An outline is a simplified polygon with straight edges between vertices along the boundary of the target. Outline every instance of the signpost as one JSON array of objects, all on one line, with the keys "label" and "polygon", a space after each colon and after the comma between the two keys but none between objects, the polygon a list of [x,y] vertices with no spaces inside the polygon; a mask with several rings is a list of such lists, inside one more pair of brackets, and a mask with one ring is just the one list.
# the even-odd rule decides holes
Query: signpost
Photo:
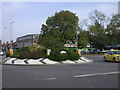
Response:
[{"label": "signpost", "polygon": [[47,55],[49,56],[51,52],[51,49],[47,49]]}]

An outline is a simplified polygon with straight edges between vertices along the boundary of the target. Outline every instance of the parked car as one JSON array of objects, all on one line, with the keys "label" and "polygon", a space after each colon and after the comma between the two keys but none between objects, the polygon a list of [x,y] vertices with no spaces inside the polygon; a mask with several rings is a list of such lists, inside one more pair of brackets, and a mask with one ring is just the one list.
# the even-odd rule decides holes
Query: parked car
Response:
[{"label": "parked car", "polygon": [[104,59],[105,61],[109,61],[120,62],[120,50],[110,50],[106,51],[106,53],[104,55]]},{"label": "parked car", "polygon": [[91,53],[87,50],[83,50],[82,49],[81,54],[86,54]]},{"label": "parked car", "polygon": [[0,51],[0,56],[3,56],[4,54],[4,52],[2,51]]},{"label": "parked car", "polygon": [[106,53],[106,50],[102,50],[101,53],[104,53],[102,54]]},{"label": "parked car", "polygon": [[91,50],[91,53],[94,54],[99,54],[100,52],[100,50],[98,49],[95,49]]}]

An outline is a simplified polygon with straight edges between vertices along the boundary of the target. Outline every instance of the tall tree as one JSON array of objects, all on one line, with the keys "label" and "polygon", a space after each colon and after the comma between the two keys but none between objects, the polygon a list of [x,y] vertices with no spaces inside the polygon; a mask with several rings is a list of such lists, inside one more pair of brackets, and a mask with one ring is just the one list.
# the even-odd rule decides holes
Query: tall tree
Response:
[{"label": "tall tree", "polygon": [[78,27],[78,22],[79,20],[75,13],[73,13],[69,11],[59,11],[61,12],[56,12],[55,15],[54,15],[50,17],[48,17],[47,21],[46,19],[46,24],[43,24],[41,30],[40,38],[43,38],[49,36],[53,36],[51,37],[55,38],[64,44],[66,42],[70,40],[73,40],[75,38],[76,30],[77,25]]},{"label": "tall tree", "polygon": [[105,47],[107,42],[105,32],[104,24],[106,20],[106,16],[101,12],[96,10],[94,11],[91,13],[90,12],[90,17],[89,17],[91,21],[91,25],[89,25],[89,42],[92,46],[101,50],[103,50],[101,49]]},{"label": "tall tree", "polygon": [[78,47],[81,48],[87,47],[88,43],[89,44],[88,31],[83,30],[81,29],[79,34],[78,35]]},{"label": "tall tree", "polygon": [[106,32],[108,39],[109,43],[108,41],[108,45],[115,45],[120,44],[120,14],[115,14],[117,15],[113,15],[108,26],[107,27]]}]

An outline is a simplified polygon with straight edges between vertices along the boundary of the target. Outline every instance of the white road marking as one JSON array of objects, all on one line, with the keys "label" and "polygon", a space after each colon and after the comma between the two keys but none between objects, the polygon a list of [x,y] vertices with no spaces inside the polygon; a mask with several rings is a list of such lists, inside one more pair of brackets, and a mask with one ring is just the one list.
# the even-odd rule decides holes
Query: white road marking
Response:
[{"label": "white road marking", "polygon": [[36,80],[55,80],[57,78],[41,78],[39,79],[33,79]]},{"label": "white road marking", "polygon": [[91,74],[79,75],[73,76],[76,78],[85,77],[98,75],[107,75],[112,74],[116,74],[120,73],[120,72],[108,72],[106,73],[101,73]]}]

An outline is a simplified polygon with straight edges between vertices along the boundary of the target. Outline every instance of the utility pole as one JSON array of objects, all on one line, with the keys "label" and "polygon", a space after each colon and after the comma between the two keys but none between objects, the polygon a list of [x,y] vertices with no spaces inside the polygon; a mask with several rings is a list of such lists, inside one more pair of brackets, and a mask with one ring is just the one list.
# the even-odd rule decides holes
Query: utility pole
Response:
[{"label": "utility pole", "polygon": [[12,27],[11,27],[14,22],[11,22],[10,25],[10,41],[12,41]]},{"label": "utility pole", "polygon": [[12,27],[11,27],[14,22],[11,22],[10,25],[10,50],[9,51],[11,56],[13,54],[13,50],[12,43],[13,45],[12,38]]}]

